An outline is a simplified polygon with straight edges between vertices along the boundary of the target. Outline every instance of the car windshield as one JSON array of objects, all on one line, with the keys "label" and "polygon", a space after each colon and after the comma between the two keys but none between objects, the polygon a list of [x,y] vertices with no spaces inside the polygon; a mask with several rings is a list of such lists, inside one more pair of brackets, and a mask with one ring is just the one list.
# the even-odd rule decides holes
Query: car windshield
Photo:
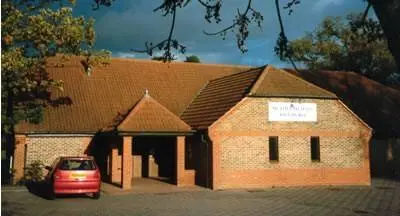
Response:
[{"label": "car windshield", "polygon": [[92,160],[88,160],[70,159],[65,159],[61,161],[59,169],[62,170],[95,170],[95,166]]}]

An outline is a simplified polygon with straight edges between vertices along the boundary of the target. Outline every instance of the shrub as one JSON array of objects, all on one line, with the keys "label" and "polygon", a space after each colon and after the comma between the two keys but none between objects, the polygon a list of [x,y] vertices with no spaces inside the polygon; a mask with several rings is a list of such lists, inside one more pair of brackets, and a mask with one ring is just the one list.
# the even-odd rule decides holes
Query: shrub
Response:
[{"label": "shrub", "polygon": [[43,180],[44,176],[43,169],[44,169],[44,165],[42,161],[38,160],[37,160],[35,161],[34,161],[25,168],[25,173],[24,180],[26,181],[30,181],[37,182]]}]

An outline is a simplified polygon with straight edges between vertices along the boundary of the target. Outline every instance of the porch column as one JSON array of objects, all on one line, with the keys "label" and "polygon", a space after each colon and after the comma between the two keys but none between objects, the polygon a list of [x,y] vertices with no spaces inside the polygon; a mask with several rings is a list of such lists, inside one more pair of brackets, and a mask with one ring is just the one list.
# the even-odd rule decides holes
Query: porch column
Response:
[{"label": "porch column", "polygon": [[177,186],[180,186],[184,184],[185,166],[185,136],[177,136],[176,151],[176,160],[177,158],[176,165],[176,182]]},{"label": "porch column", "polygon": [[125,136],[123,137],[122,156],[122,168],[121,179],[122,179],[121,183],[122,189],[127,190],[131,189],[132,177],[132,145],[133,145],[131,136]]},{"label": "porch column", "polygon": [[120,170],[118,170],[120,166],[119,164],[120,162],[118,159],[118,144],[120,143],[113,143],[111,147],[111,157],[110,155],[111,161],[111,170],[110,179],[111,183],[120,183],[121,181],[121,177]]}]

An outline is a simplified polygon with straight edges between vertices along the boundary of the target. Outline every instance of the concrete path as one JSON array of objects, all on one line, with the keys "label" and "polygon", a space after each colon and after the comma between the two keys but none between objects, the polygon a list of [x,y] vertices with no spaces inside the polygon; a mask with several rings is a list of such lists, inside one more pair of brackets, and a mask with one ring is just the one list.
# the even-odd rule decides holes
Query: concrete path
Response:
[{"label": "concrete path", "polygon": [[164,193],[185,192],[206,191],[210,189],[197,186],[191,186],[177,187],[176,185],[164,182],[160,180],[147,178],[135,178],[132,182],[132,189],[127,191],[126,190],[122,190],[119,186],[108,183],[102,183],[102,192],[106,194],[110,194],[114,195],[119,194],[157,194]]},{"label": "concrete path", "polygon": [[237,190],[215,191],[207,190],[163,193],[155,194],[149,193],[137,194],[133,193],[121,194],[103,194],[100,200],[93,200],[87,197],[77,196],[60,197],[53,201],[47,200],[25,191],[2,191],[2,215],[9,215],[137,215],[217,215],[221,216],[228,215],[328,215],[400,215],[400,181],[374,179],[372,187],[326,187],[304,188],[277,188],[261,190]]}]

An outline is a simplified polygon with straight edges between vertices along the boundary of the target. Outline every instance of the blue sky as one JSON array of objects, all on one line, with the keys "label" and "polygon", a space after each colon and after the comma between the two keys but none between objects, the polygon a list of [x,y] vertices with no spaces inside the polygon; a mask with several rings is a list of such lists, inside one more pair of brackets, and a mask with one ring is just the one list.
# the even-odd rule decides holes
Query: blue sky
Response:
[{"label": "blue sky", "polygon": [[[226,41],[217,36],[213,37],[207,36],[202,33],[203,30],[211,31],[220,29],[231,24],[237,8],[242,8],[242,12],[246,6],[247,0],[224,0],[221,12],[222,23],[218,24],[209,24],[204,19],[205,11],[196,1],[192,0],[192,3],[185,8],[178,11],[174,37],[187,47],[186,55],[197,55],[204,63],[236,64],[258,66],[268,64],[279,66],[288,66],[275,55],[273,50],[279,29],[274,6],[273,0],[253,0],[253,7],[258,9],[264,17],[261,30],[254,24],[249,27],[250,33],[247,43],[249,51],[243,54],[236,46],[236,39],[233,33],[228,35]],[[83,15],[87,17],[92,17],[97,21],[95,26],[97,39],[96,48],[111,50],[113,57],[136,58],[150,58],[146,55],[132,52],[129,49],[142,49],[146,41],[156,43],[166,38],[169,32],[171,17],[163,17],[160,12],[154,14],[153,9],[160,4],[163,0],[116,0],[112,7],[91,11],[89,1],[79,1],[74,11],[75,15]],[[300,5],[296,7],[293,14],[289,16],[287,12],[283,11],[284,24],[288,38],[292,40],[303,36],[305,32],[311,31],[327,16],[342,16],[354,12],[362,12],[367,4],[361,0],[302,0]],[[281,0],[281,6],[289,0]],[[177,59],[185,59],[180,54]]]}]

